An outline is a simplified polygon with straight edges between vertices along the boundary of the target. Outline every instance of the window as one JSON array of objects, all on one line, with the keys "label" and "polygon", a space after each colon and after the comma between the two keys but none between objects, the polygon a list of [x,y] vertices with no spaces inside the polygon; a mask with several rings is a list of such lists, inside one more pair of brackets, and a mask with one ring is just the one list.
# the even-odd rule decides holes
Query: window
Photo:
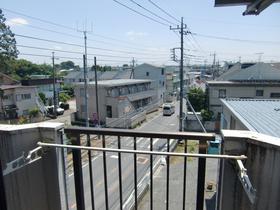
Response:
[{"label": "window", "polygon": [[31,99],[31,94],[22,94],[21,96],[22,100],[26,100]]},{"label": "window", "polygon": [[5,100],[12,100],[13,99],[13,95],[11,94],[7,94],[9,95],[4,95],[3,98]]},{"label": "window", "polygon": [[21,99],[21,94],[17,94],[16,97],[16,101],[20,101]]},{"label": "window", "polygon": [[226,98],[226,89],[219,89],[219,98]]},{"label": "window", "polygon": [[146,76],[149,76],[149,72],[146,72]]},{"label": "window", "polygon": [[256,90],[256,96],[263,96],[264,95],[264,91],[262,90]]},{"label": "window", "polygon": [[271,93],[270,96],[272,98],[280,98],[280,92],[274,92],[276,93]]},{"label": "window", "polygon": [[112,118],[112,107],[107,105],[106,108],[107,117],[110,118]]},{"label": "window", "polygon": [[161,71],[161,75],[164,75],[164,69],[162,67]]}]

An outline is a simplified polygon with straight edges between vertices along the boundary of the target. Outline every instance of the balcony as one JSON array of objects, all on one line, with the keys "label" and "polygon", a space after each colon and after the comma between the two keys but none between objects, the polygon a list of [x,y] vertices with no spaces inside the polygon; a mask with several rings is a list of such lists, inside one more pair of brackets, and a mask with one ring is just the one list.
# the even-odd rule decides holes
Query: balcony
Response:
[{"label": "balcony", "polygon": [[[1,142],[0,141],[1,158],[0,191],[1,209],[106,209],[144,209],[141,204],[144,195],[149,198],[144,200],[149,209],[172,209],[190,209],[204,210],[209,208],[205,205],[206,177],[206,159],[219,159],[219,180],[216,190],[216,209],[276,209],[279,204],[279,175],[280,141],[276,138],[246,131],[223,131],[223,143],[221,149],[222,155],[215,155],[207,154],[207,142],[216,139],[214,134],[179,132],[165,132],[161,133],[151,132],[142,132],[133,130],[103,129],[76,127],[63,128],[63,124],[52,124],[32,124],[20,127],[0,126]],[[171,176],[173,167],[171,161],[174,156],[182,159],[184,165],[181,169],[182,175],[179,180],[174,180],[180,183],[180,188],[176,187]],[[165,174],[161,187],[154,182],[158,175],[157,168],[163,162],[162,170]],[[188,157],[196,159],[197,171],[189,171]],[[193,153],[188,153],[188,142],[193,142],[196,146]],[[190,196],[187,192],[188,183],[192,183],[195,188]],[[155,197],[157,188],[164,191],[164,197]],[[176,205],[170,200],[175,191],[181,196],[176,198]],[[183,151],[173,151],[180,140]],[[66,145],[64,133],[72,140]],[[23,151],[29,151],[29,155],[19,155]],[[23,140],[28,141],[20,146],[16,144]],[[191,201],[196,204],[193,208],[188,205]],[[242,169],[242,161],[245,167]],[[186,176],[191,172],[192,176]],[[8,151],[13,151],[9,155]]]}]

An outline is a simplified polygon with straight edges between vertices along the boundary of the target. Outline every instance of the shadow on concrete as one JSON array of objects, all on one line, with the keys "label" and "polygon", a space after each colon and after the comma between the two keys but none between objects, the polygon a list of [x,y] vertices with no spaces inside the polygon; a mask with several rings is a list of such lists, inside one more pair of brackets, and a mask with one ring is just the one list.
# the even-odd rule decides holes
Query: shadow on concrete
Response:
[{"label": "shadow on concrete", "polygon": [[206,210],[215,210],[216,198],[216,192],[211,198],[207,199],[205,199],[206,205]]}]

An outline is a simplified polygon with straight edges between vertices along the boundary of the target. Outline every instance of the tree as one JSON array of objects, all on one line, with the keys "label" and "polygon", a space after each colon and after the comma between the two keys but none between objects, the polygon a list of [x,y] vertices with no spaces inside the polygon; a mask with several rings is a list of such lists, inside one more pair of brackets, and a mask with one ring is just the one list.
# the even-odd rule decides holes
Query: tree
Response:
[{"label": "tree", "polygon": [[59,96],[59,101],[60,101],[64,103],[65,103],[72,98],[67,94],[65,93],[60,93]]},{"label": "tree", "polygon": [[206,96],[204,92],[201,88],[191,88],[189,91],[188,98],[194,109],[194,110],[198,112],[205,108]]},{"label": "tree", "polygon": [[75,67],[75,66],[74,62],[70,61],[64,61],[66,62],[61,62],[60,64],[60,68],[63,69],[74,69]]},{"label": "tree", "polygon": [[3,69],[4,73],[9,74],[9,64],[8,62],[12,59],[17,58],[18,52],[17,48],[16,47],[16,40],[14,36],[14,35],[10,29],[10,27],[5,24],[6,19],[3,14],[1,8],[0,11],[0,69]]}]

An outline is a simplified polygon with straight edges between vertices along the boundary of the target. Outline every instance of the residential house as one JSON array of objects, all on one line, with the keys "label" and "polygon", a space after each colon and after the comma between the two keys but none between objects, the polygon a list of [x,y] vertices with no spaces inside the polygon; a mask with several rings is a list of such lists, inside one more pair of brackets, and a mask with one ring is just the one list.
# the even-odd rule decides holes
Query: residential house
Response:
[{"label": "residential house", "polygon": [[[104,80],[98,81],[98,93],[99,119],[103,125],[109,123],[105,123],[111,118],[116,119],[127,117],[131,115],[136,114],[143,111],[150,111],[147,109],[152,109],[154,105],[152,99],[156,93],[151,87],[151,82],[153,81],[147,80],[125,79],[117,79],[115,80]],[[86,109],[84,101],[84,83],[78,83],[75,88],[77,115],[77,119],[85,119],[85,113]],[[97,114],[95,94],[95,82],[89,82],[88,87],[88,101],[89,119],[95,123],[97,119]]]},{"label": "residential house", "polygon": [[134,72],[134,79],[143,79],[152,80],[151,84],[151,88],[155,90],[157,93],[153,98],[153,102],[157,103],[158,104],[162,104],[163,102],[165,91],[166,80],[165,77],[165,71],[164,67],[158,67],[145,63],[135,67]]},{"label": "residential house", "polygon": [[[22,80],[21,82],[22,86],[28,87],[29,86],[33,86],[37,87],[37,92],[39,93],[43,93],[46,97],[47,100],[46,105],[52,105],[53,103],[53,98],[54,94],[53,89],[53,78],[41,78],[39,79],[32,79]],[[61,90],[61,85],[62,81],[60,79],[56,79],[55,82],[55,88],[57,96],[58,98],[58,95]]]},{"label": "residential house", "polygon": [[37,108],[37,102],[36,87],[34,86],[22,86],[19,81],[17,81],[8,76],[4,74],[0,73],[0,89],[1,93],[0,102],[0,119],[14,119],[20,116],[25,116],[29,114],[29,110],[32,109]]},{"label": "residential house", "polygon": [[[79,71],[75,70],[70,72],[65,76],[64,76],[63,80],[64,84],[71,85],[76,84],[74,83],[84,82],[84,71],[82,70]],[[95,79],[95,72],[90,69],[92,68],[88,68],[88,77],[89,81],[94,81]],[[99,80],[99,78],[102,73],[98,71],[97,73],[97,77]]]},{"label": "residential house", "polygon": [[231,68],[214,81],[207,81],[207,89],[209,100],[209,109],[212,110],[219,121],[219,116],[222,112],[222,103],[220,99],[227,98],[246,98],[267,99],[271,99],[280,98],[280,70],[276,68],[271,64],[267,63],[246,63],[242,64],[238,63]]}]

